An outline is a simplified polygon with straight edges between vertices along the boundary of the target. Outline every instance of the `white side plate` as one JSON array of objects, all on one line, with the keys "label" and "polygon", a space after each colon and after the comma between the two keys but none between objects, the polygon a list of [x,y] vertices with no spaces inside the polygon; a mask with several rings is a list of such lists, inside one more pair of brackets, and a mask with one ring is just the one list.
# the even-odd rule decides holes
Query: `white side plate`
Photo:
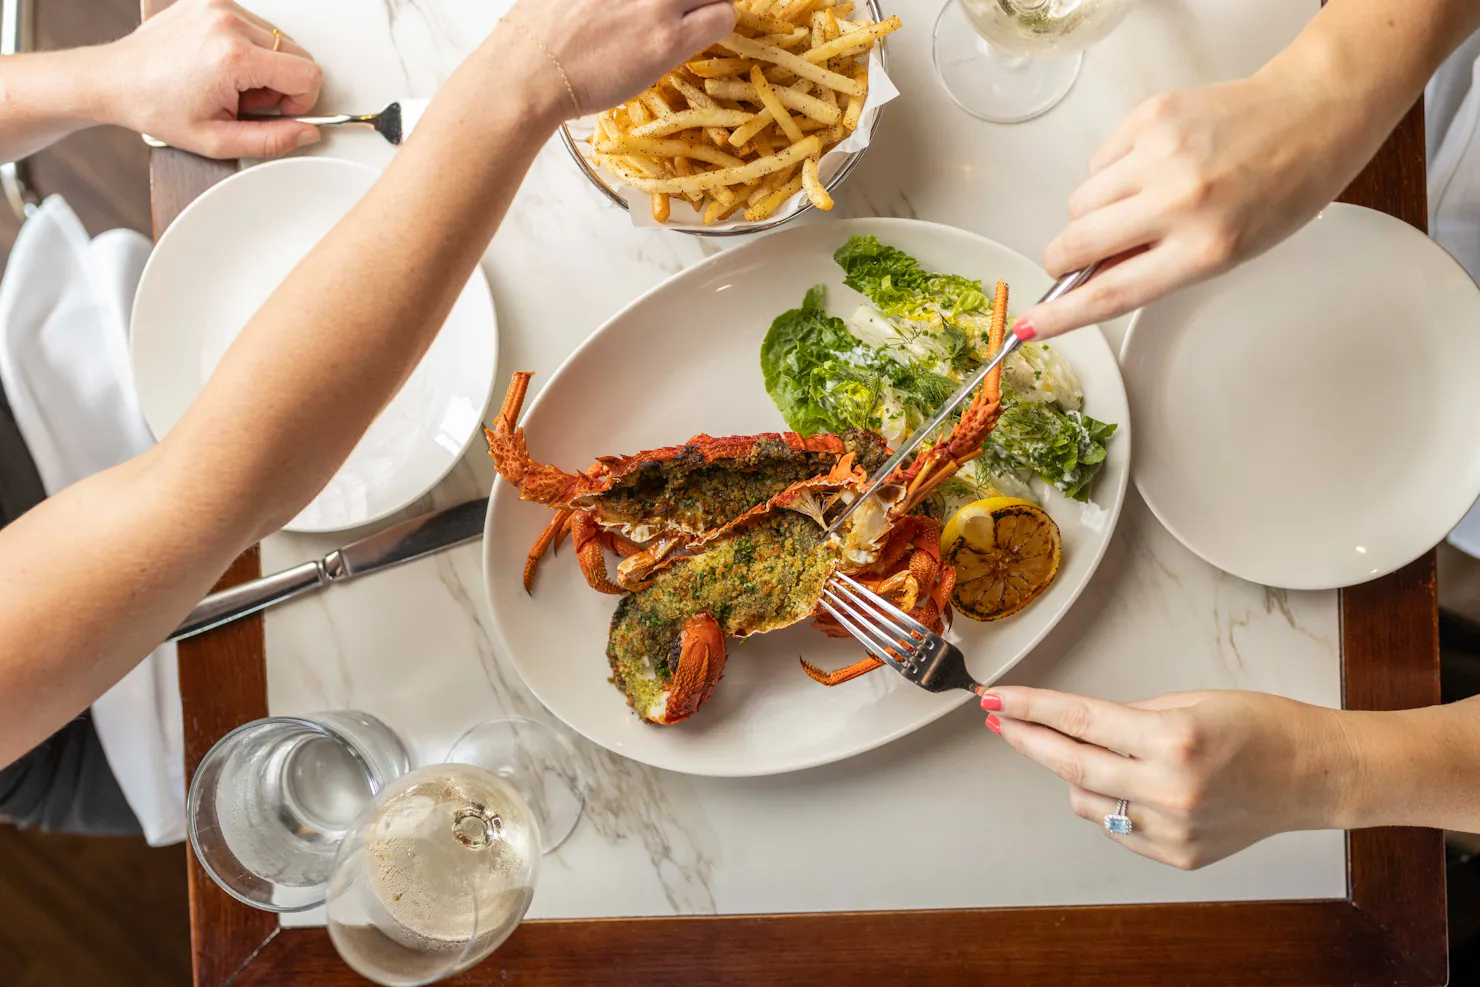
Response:
[{"label": "white side plate", "polygon": [[[870,234],[915,256],[928,269],[1010,281],[1014,311],[1022,311],[1047,289],[1051,281],[1036,264],[991,240],[953,228],[909,220],[869,219],[827,223],[783,232],[719,254],[657,286],[600,327],[549,379],[522,419],[532,457],[573,471],[589,468],[597,455],[629,453],[684,441],[699,431],[718,436],[786,429],[765,389],[758,359],[761,342],[775,316],[798,306],[810,285],[826,284],[828,311],[847,315],[861,299],[846,287],[831,254],[852,234]],[[731,644],[724,678],[709,702],[685,723],[661,728],[639,722],[608,678],[605,646],[615,599],[587,588],[568,549],[543,561],[532,596],[520,584],[526,554],[551,516],[547,507],[520,501],[513,486],[495,482],[485,543],[485,570],[497,649],[509,657],[531,690],[570,727],[610,750],[661,768],[714,776],[762,775],[795,770],[848,757],[915,730],[971,698],[966,692],[931,696],[884,668],[831,690],[808,679],[799,666],[799,655],[826,668],[850,664],[864,654],[854,643],[829,639],[805,624]],[[978,681],[992,682],[1028,653],[1071,606],[1101,559],[1119,514],[1127,483],[1130,443],[1127,405],[1118,367],[1099,329],[1091,328],[1057,342],[1083,381],[1086,414],[1120,425],[1088,505],[1052,495],[1044,503],[1061,527],[1064,550],[1061,574],[1043,596],[1014,618],[985,625],[957,616],[954,629]]]},{"label": "white side plate", "polygon": [[[132,321],[132,356],[135,381],[145,418],[156,437],[163,437],[185,413],[238,333],[296,265],[369,189],[380,173],[362,164],[330,158],[293,158],[251,167],[216,185],[192,203],[165,232],[147,264],[136,296]],[[402,389],[380,415],[324,490],[286,527],[294,531],[333,531],[371,523],[409,505],[440,481],[461,456],[479,428],[493,383],[498,338],[491,295],[482,271],[475,271],[434,343]],[[397,287],[392,280],[377,289],[391,294]]]},{"label": "white side plate", "polygon": [[1279,247],[1221,277],[1175,294],[1145,309],[1123,343],[1122,363],[1136,415],[1135,477],[1138,488],[1156,516],[1188,549],[1227,572],[1255,582],[1293,589],[1327,589],[1364,582],[1407,564],[1442,539],[1480,494],[1480,417],[1476,403],[1476,375],[1480,370],[1480,293],[1462,268],[1419,230],[1374,210],[1336,203]]}]

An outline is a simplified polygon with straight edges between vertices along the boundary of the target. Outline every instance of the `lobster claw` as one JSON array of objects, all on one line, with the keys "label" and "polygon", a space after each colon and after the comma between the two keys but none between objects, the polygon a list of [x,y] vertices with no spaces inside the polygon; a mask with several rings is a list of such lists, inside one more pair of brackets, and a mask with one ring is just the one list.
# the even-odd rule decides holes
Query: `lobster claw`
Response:
[{"label": "lobster claw", "polygon": [[689,617],[671,646],[668,664],[671,671],[671,681],[643,714],[652,723],[673,724],[688,718],[710,697],[722,677],[727,655],[724,634],[715,618],[706,612]]}]

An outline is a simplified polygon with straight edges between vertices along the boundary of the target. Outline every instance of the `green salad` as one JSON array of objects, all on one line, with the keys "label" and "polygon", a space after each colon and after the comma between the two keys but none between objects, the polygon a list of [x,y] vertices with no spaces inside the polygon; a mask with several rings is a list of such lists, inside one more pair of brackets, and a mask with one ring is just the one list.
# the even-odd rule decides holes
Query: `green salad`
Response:
[{"label": "green salad", "polygon": [[[826,312],[824,286],[810,288],[799,307],[776,317],[762,345],[761,362],[767,389],[791,429],[805,435],[861,427],[880,433],[895,448],[935,411],[986,358],[993,299],[975,279],[925,271],[915,259],[871,236],[852,236],[834,255],[847,285],[868,298],[846,320]],[[1003,411],[981,458],[967,465],[943,490],[950,507],[985,496],[1006,495],[1035,500],[1029,481],[1036,477],[1074,499],[1087,501],[1092,481],[1106,457],[1105,444],[1117,427],[1082,414],[1082,390],[1071,368],[1048,344],[1024,343],[1003,365]]]}]

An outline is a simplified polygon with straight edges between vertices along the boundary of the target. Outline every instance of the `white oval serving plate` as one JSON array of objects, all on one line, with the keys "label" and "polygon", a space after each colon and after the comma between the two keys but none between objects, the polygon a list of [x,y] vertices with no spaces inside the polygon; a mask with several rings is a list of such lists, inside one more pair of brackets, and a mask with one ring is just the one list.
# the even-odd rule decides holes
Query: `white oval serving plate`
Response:
[{"label": "white oval serving plate", "polygon": [[[1028,259],[986,238],[945,226],[902,219],[859,219],[791,229],[721,253],[663,282],[602,325],[547,381],[522,420],[532,458],[573,471],[587,469],[598,455],[632,452],[681,442],[702,431],[715,436],[785,430],[785,425],[766,392],[759,364],[760,344],[774,317],[798,305],[810,285],[826,284],[828,311],[847,315],[861,299],[843,284],[832,254],[851,234],[870,234],[915,256],[927,269],[1008,280],[1018,312],[1046,291],[1051,279]],[[724,677],[713,696],[689,721],[661,728],[639,722],[609,679],[605,648],[615,597],[599,595],[585,584],[568,549],[543,561],[532,596],[520,583],[526,554],[551,516],[546,506],[521,502],[511,484],[495,482],[485,538],[485,576],[492,612],[495,643],[542,702],[576,732],[615,752],[661,768],[715,777],[781,773],[847,758],[919,728],[969,700],[967,692],[932,696],[884,669],[830,689],[811,681],[798,666],[799,655],[826,668],[852,663],[864,654],[853,642],[830,640],[807,624],[731,643]],[[1044,502],[1062,529],[1064,552],[1060,575],[1040,599],[1012,619],[985,625],[957,616],[953,629],[978,680],[991,683],[1026,655],[1070,607],[1099,563],[1119,514],[1127,483],[1130,445],[1126,399],[1116,360],[1098,329],[1092,327],[1056,342],[1082,379],[1087,415],[1121,424],[1087,505],[1051,493]]]},{"label": "white oval serving plate", "polygon": [[[355,162],[328,158],[291,158],[251,167],[214,186],[188,206],[163,235],[145,267],[134,303],[131,338],[133,373],[144,416],[156,438],[165,436],[195,399],[234,338],[293,268],[371,187],[380,172]],[[494,383],[497,331],[491,295],[482,271],[475,271],[429,350],[402,389],[378,417],[327,486],[286,528],[293,531],[324,532],[369,524],[407,506],[438,483],[457,462],[478,430]]]},{"label": "white oval serving plate", "polygon": [[1364,582],[1407,564],[1441,540],[1480,495],[1480,416],[1475,412],[1475,374],[1480,365],[1480,292],[1459,264],[1416,228],[1371,209],[1335,203],[1279,247],[1219,278],[1183,290],[1145,308],[1124,341],[1121,358],[1136,420],[1135,484],[1155,515],[1186,547],[1220,569],[1257,583],[1292,589],[1327,589]]}]

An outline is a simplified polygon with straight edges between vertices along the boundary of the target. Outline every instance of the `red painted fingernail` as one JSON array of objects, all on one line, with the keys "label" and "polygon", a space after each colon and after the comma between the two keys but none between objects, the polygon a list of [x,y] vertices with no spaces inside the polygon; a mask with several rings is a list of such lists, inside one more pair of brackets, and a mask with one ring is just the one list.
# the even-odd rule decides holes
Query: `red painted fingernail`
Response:
[{"label": "red painted fingernail", "polygon": [[1014,325],[1012,331],[1018,338],[1024,341],[1029,341],[1036,337],[1037,331],[1031,322],[1025,319],[1019,319]]},{"label": "red painted fingernail", "polygon": [[1002,708],[1002,701],[1000,696],[994,693],[982,693],[980,703],[982,709],[988,711],[1000,711]]},{"label": "red painted fingernail", "polygon": [[995,715],[989,714],[985,720],[985,725],[995,733],[1001,735],[1001,723]]}]

